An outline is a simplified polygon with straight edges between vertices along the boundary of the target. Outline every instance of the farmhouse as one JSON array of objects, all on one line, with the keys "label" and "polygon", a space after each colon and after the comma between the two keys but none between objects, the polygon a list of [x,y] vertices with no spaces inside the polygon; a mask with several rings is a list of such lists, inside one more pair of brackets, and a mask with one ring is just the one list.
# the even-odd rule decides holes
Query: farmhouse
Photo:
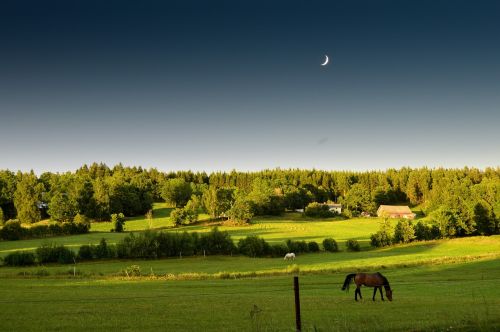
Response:
[{"label": "farmhouse", "polygon": [[380,206],[377,211],[377,215],[380,217],[399,218],[410,219],[414,219],[415,215],[410,209],[408,206],[400,206],[384,205],[380,205]]}]

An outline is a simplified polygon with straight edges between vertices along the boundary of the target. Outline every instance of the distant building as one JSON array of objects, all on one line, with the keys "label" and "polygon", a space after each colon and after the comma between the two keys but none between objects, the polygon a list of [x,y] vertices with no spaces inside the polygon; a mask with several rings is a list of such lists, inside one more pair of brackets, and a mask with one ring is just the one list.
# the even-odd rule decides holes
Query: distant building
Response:
[{"label": "distant building", "polygon": [[400,206],[384,205],[380,205],[380,206],[377,211],[377,216],[382,217],[395,218],[414,219],[416,215],[416,214],[412,212],[408,206]]},{"label": "distant building", "polygon": [[329,211],[334,212],[338,214],[341,214],[342,210],[342,206],[341,204],[331,203],[327,203],[325,204],[329,207]]}]

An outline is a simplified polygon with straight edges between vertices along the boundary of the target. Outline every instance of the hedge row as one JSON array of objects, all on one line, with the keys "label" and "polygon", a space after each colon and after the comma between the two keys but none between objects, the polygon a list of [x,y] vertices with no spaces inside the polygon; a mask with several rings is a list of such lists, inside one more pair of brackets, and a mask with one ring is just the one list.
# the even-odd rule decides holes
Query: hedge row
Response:
[{"label": "hedge row", "polygon": [[0,239],[5,240],[14,240],[38,238],[42,238],[56,236],[81,234],[88,233],[90,228],[90,223],[86,222],[79,223],[71,222],[58,223],[49,225],[36,225],[29,228],[22,227],[19,221],[8,221],[0,231]]},{"label": "hedge row", "polygon": [[[77,254],[62,245],[46,244],[38,248],[35,253],[15,252],[8,255],[4,258],[4,265],[19,266],[48,263],[69,264],[78,261],[119,258],[128,259],[155,259],[159,258],[200,255],[228,255],[239,254],[252,257],[283,257],[287,252],[302,253],[320,251],[319,243],[313,242],[287,240],[285,244],[277,244],[271,245],[263,239],[256,236],[249,236],[239,240],[236,246],[228,232],[222,232],[215,228],[208,233],[181,233],[147,232],[136,234],[132,233],[128,235],[115,245],[108,245],[104,239],[97,245],[84,245],[80,247]],[[337,242],[330,238],[323,241],[323,246],[326,251],[338,251]]]}]

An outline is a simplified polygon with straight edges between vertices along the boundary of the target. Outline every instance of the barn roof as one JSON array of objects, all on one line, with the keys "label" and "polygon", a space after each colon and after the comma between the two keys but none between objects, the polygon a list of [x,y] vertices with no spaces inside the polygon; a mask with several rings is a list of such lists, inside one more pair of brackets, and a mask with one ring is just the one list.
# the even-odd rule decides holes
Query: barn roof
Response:
[{"label": "barn roof", "polygon": [[400,214],[412,214],[412,213],[411,209],[407,206],[402,206],[384,205],[380,205],[379,209],[378,209],[377,213],[384,213],[393,214],[391,213]]}]

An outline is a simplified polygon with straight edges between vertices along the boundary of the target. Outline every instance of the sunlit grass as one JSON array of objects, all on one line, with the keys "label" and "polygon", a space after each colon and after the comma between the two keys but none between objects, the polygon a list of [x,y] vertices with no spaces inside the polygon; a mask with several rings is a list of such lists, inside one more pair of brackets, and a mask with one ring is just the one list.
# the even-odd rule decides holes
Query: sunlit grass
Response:
[{"label": "sunlit grass", "polygon": [[[147,280],[123,279],[108,280],[55,278],[27,279],[1,279],[0,319],[3,330],[29,331],[56,330],[87,331],[91,330],[192,331],[293,331],[295,326],[292,274],[274,277],[245,279],[183,280]],[[500,278],[500,259],[487,261],[405,268],[389,268],[381,271],[389,280],[394,291],[394,302],[371,301],[372,289],[362,288],[363,300],[355,303],[353,291],[346,293],[339,290],[345,276],[346,272],[303,275],[299,276],[302,320],[303,331],[492,331],[500,329],[500,289],[497,285]]]},{"label": "sunlit grass", "polygon": [[[293,262],[285,261],[281,258],[251,258],[243,256],[206,256],[175,258],[156,260],[117,260],[89,262],[78,262],[77,269],[83,275],[99,278],[120,275],[120,271],[131,265],[139,265],[147,275],[151,271],[158,275],[196,273],[205,274],[203,278],[213,278],[215,274],[222,272],[237,274],[253,272],[257,275],[285,274],[289,265],[294,264],[304,273],[327,273],[333,271],[355,271],[363,269],[372,270],[389,268],[447,264],[452,263],[500,258],[500,235],[492,237],[480,237],[420,242],[381,249],[357,252],[351,252],[343,251],[335,253],[322,253],[297,255],[297,259]],[[16,268],[4,267],[0,269],[0,277],[15,277],[24,270],[29,276],[35,274],[39,267]],[[52,265],[45,268],[52,275],[65,275],[73,266]]]}]

